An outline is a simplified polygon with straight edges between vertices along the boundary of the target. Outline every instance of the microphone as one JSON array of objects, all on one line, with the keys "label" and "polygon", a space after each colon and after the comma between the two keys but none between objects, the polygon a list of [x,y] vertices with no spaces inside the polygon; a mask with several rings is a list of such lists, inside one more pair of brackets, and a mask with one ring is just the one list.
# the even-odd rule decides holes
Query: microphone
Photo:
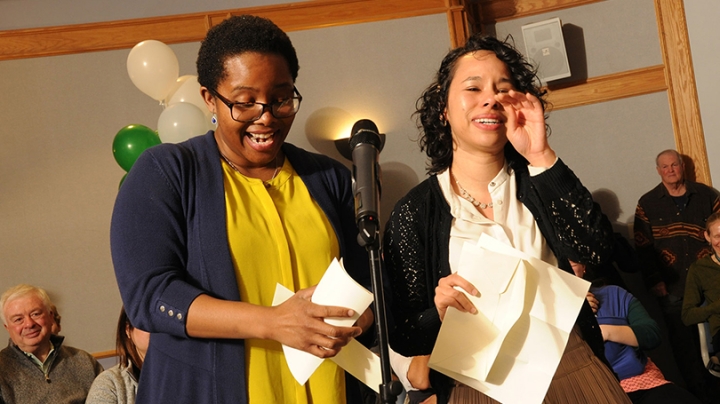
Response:
[{"label": "microphone", "polygon": [[379,233],[378,218],[381,185],[378,160],[380,152],[384,145],[376,125],[371,120],[363,119],[356,122],[353,126],[349,143],[352,154],[353,168],[353,190],[355,205],[356,222],[361,231],[357,239],[363,245],[362,238],[367,242],[372,242],[373,238]]},{"label": "microphone", "polygon": [[394,403],[401,390],[399,383],[392,381],[392,374],[389,356],[388,329],[384,296],[383,275],[381,267],[380,241],[379,232],[380,228],[378,215],[381,187],[379,164],[379,154],[384,145],[385,135],[379,133],[377,126],[371,120],[363,119],[358,121],[353,125],[349,142],[353,162],[352,175],[352,190],[354,198],[356,221],[358,229],[357,241],[368,253],[373,296],[375,305],[374,310],[381,364],[382,383],[379,387],[381,403]]}]

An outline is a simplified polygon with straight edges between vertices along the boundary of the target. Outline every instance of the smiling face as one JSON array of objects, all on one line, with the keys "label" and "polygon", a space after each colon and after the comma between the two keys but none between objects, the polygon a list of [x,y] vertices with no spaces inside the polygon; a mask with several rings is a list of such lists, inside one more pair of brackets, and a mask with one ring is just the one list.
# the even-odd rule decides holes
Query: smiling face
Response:
[{"label": "smiling face", "polygon": [[496,95],[513,89],[511,77],[507,67],[492,51],[477,51],[463,56],[458,59],[448,93],[447,107],[445,111],[445,116],[452,129],[453,140],[457,150],[469,152],[479,150],[495,153],[501,152],[507,141],[505,125],[506,117],[504,109],[496,100]]},{"label": "smiling face", "polygon": [[49,352],[51,329],[54,321],[50,312],[49,308],[45,306],[42,300],[34,294],[27,294],[9,301],[5,304],[4,309],[5,327],[9,334],[12,341],[24,352],[32,353],[42,360],[41,356],[45,355]]},{"label": "smiling face", "polygon": [[713,250],[716,255],[720,255],[720,219],[708,223],[706,232],[704,233],[706,239],[710,244]]},{"label": "smiling face", "polygon": [[[268,107],[260,118],[251,122],[238,122],[232,119],[230,108],[211,94],[207,89],[203,88],[203,95],[209,108],[217,115],[218,125],[214,135],[220,151],[236,165],[245,175],[254,176],[253,171],[259,169],[275,169],[280,149],[291,127],[295,116],[279,119],[274,117]],[[256,102],[268,104],[293,97],[294,82],[287,63],[284,58],[278,55],[247,52],[229,58],[224,62],[225,76],[215,90],[218,94],[232,102]]]}]

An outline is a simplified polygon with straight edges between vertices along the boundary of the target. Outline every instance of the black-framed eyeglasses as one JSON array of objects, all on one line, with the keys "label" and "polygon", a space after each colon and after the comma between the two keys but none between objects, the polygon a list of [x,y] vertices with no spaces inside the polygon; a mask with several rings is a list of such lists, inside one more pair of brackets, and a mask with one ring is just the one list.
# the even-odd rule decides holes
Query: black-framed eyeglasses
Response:
[{"label": "black-framed eyeglasses", "polygon": [[257,120],[265,113],[266,109],[269,109],[273,117],[280,119],[289,117],[295,115],[299,110],[302,98],[296,87],[293,87],[294,96],[290,98],[270,103],[250,102],[233,102],[220,95],[214,90],[209,91],[229,107],[232,119],[239,122],[251,122]]}]

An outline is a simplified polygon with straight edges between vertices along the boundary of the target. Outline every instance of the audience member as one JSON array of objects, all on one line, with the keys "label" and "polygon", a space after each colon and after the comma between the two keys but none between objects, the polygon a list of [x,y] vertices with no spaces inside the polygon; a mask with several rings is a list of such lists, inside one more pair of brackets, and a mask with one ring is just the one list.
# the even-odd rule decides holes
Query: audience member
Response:
[{"label": "audience member", "polygon": [[[420,97],[417,113],[422,127],[420,145],[430,158],[430,177],[417,186],[397,203],[386,226],[384,257],[393,292],[392,312],[396,328],[390,335],[391,349],[411,360],[410,366],[395,366],[407,369],[409,381],[419,380],[412,362],[424,362],[433,349],[446,310],[451,307],[466,313],[477,310],[459,288],[476,296],[475,286],[456,274],[462,243],[477,241],[481,234],[486,234],[571,273],[569,259],[597,264],[610,259],[613,249],[613,231],[610,223],[579,180],[550,147],[547,140],[544,93],[536,85],[537,78],[532,68],[517,50],[496,38],[477,34],[470,37],[465,45],[451,51],[443,60],[435,80]],[[545,398],[545,403],[631,403],[603,356],[603,339],[590,306],[586,303],[580,313]],[[429,369],[424,364],[423,369],[439,403],[492,403],[496,402],[480,392]]]},{"label": "audience member", "polygon": [[[688,326],[703,322],[709,322],[713,348],[720,353],[720,316],[720,211],[709,216],[706,223],[705,238],[712,248],[714,253],[700,259],[691,265],[688,272],[683,304],[682,317],[684,323]],[[720,371],[720,361],[717,356],[712,356],[710,366],[713,370]]]},{"label": "audience member", "polygon": [[58,335],[61,331],[61,316],[60,316],[56,306],[52,303],[50,308],[53,319],[53,323],[51,329],[51,333],[54,335]]},{"label": "audience member", "polygon": [[587,267],[582,264],[571,262],[575,274],[579,277],[594,281],[587,298],[595,311],[605,344],[605,355],[620,380],[620,384],[634,404],[700,404],[699,400],[685,389],[666,380],[661,371],[643,351],[653,349],[659,346],[661,342],[660,330],[656,322],[649,315],[639,300],[622,287],[605,284],[605,277],[599,277],[594,270],[587,271]]},{"label": "audience member", "polygon": [[[331,357],[374,323],[371,309],[365,311],[353,327],[337,327],[323,321],[328,317],[357,317],[351,309],[318,305],[310,302],[315,287],[334,258],[343,258],[346,271],[365,287],[369,286],[368,253],[358,245],[351,172],[339,162],[301,149],[285,142],[302,99],[295,85],[299,67],[296,52],[288,36],[270,20],[252,16],[233,16],[212,27],[200,47],[196,66],[202,95],[218,126],[215,130],[178,144],[162,144],[146,150],[134,164],[118,193],[111,224],[111,251],[120,293],[132,324],[152,334],[136,397],[138,403],[284,403],[296,400],[331,404],[360,401],[357,383],[332,361],[324,361],[303,386],[297,383],[287,367],[281,344],[324,358]],[[273,298],[278,283],[296,293],[286,301],[273,307]]]},{"label": "audience member", "polygon": [[645,281],[652,294],[658,298],[662,310],[675,360],[689,390],[704,401],[713,401],[704,393],[706,372],[698,354],[699,346],[696,328],[691,328],[684,325],[681,318],[687,271],[691,264],[712,252],[703,236],[706,218],[712,213],[720,210],[720,199],[713,189],[703,184],[685,180],[685,167],[681,156],[676,150],[666,150],[657,155],[656,167],[662,182],[640,198],[635,213],[634,229],[636,249]]},{"label": "audience member", "polygon": [[138,382],[144,358],[149,344],[150,334],[132,326],[123,307],[119,317],[116,335],[116,351],[119,358],[119,364],[104,371],[94,381],[88,394],[86,404],[134,404],[137,391]]},{"label": "audience member", "polygon": [[64,337],[51,334],[51,328],[54,323],[50,299],[44,290],[30,285],[20,284],[5,291],[0,298],[0,312],[5,327],[10,335],[11,344],[0,352],[0,403],[9,404],[31,403],[44,404],[84,404],[89,389],[94,379],[103,369],[93,357],[85,351],[62,345]]}]

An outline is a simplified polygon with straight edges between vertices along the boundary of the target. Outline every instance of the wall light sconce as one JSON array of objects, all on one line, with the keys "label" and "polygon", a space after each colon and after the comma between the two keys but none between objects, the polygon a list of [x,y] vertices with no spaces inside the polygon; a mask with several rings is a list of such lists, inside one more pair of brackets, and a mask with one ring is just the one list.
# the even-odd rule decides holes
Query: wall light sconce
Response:
[{"label": "wall light sconce", "polygon": [[[352,161],[352,151],[350,148],[350,137],[353,137],[351,132],[349,137],[342,138],[334,140],[335,146],[339,153],[346,159]],[[384,147],[386,136],[384,133],[378,133],[381,143],[380,150]]]}]

